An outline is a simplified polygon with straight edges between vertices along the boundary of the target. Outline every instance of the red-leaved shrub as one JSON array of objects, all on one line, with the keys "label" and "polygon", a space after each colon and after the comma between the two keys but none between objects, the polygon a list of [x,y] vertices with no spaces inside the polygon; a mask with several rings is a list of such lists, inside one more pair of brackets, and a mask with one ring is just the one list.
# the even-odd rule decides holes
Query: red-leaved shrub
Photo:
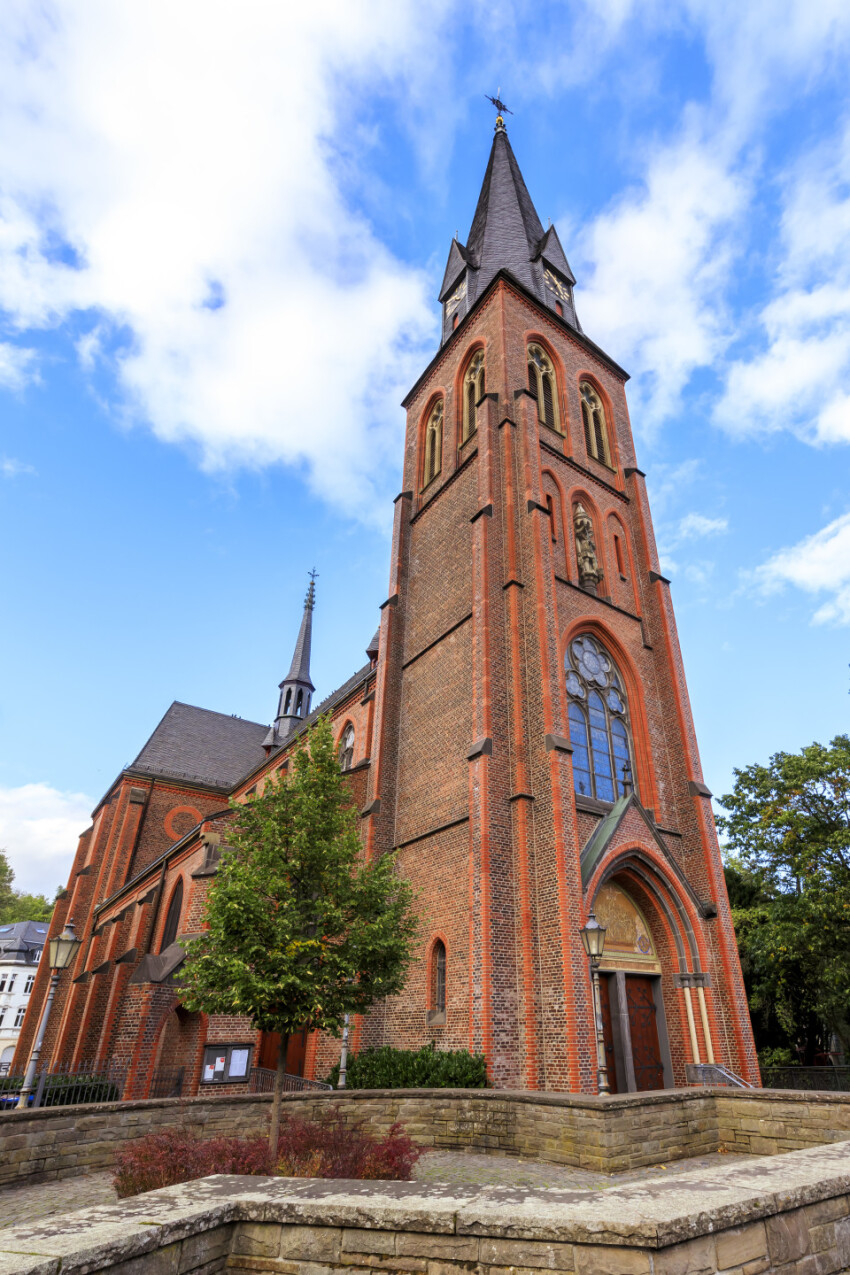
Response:
[{"label": "red-leaved shrub", "polygon": [[200,1141],[189,1131],[180,1127],[160,1129],[118,1150],[113,1183],[120,1198],[218,1173],[233,1174],[268,1175],[270,1171],[268,1141],[262,1137],[246,1139],[221,1137]]},{"label": "red-leaved shrub", "polygon": [[[383,1138],[372,1138],[362,1125],[349,1127],[337,1111],[330,1111],[314,1121],[294,1117],[284,1118],[279,1139],[277,1173],[283,1176],[306,1177],[408,1180],[423,1149],[413,1142],[399,1123],[394,1124]],[[179,1126],[156,1131],[118,1150],[113,1182],[119,1198],[215,1174],[269,1175],[272,1171],[265,1137],[199,1139],[190,1131]]]},{"label": "red-leaved shrub", "polygon": [[362,1125],[348,1126],[339,1112],[332,1110],[313,1121],[296,1117],[287,1119],[282,1127],[278,1145],[278,1161],[277,1172],[283,1176],[308,1177],[408,1180],[422,1150],[406,1133],[400,1123],[394,1123],[384,1138],[373,1138]]}]

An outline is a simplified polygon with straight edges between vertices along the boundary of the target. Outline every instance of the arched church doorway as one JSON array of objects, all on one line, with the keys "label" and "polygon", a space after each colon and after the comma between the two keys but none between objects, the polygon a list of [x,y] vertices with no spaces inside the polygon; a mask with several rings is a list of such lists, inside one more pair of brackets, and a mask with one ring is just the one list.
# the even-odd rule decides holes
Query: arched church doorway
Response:
[{"label": "arched church doorway", "polygon": [[662,967],[653,930],[643,912],[628,892],[612,880],[601,886],[594,901],[594,909],[599,922],[607,929],[603,959],[600,966],[600,994],[608,1076],[612,1092],[624,1093],[673,1087],[673,1075],[661,981]]},{"label": "arched church doorway", "polygon": [[148,1097],[179,1097],[187,1091],[192,1079],[201,1039],[200,1033],[201,1017],[196,1013],[190,1013],[179,1004],[167,1015],[159,1036]]}]

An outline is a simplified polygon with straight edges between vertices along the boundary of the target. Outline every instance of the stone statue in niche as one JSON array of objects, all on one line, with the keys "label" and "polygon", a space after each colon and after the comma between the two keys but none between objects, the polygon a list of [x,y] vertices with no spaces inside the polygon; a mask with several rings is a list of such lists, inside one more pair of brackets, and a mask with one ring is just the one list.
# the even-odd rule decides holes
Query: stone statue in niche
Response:
[{"label": "stone statue in niche", "polygon": [[580,502],[574,506],[574,523],[575,541],[579,580],[582,587],[595,592],[603,577],[603,573],[597,555],[591,518]]}]

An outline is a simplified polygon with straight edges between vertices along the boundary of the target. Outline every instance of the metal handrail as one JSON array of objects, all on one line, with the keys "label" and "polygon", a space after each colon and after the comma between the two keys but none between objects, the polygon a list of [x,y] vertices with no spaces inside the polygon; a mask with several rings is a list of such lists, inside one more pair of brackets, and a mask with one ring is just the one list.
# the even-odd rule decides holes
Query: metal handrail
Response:
[{"label": "metal handrail", "polygon": [[697,1063],[687,1065],[687,1076],[690,1084],[707,1085],[721,1085],[750,1089],[756,1088],[750,1082],[720,1064]]},{"label": "metal handrail", "polygon": [[[284,1078],[283,1088],[285,1092],[320,1091],[327,1091],[333,1089],[330,1084],[287,1073]],[[254,1066],[251,1070],[249,1088],[251,1092],[272,1092],[275,1086],[276,1070]]]}]

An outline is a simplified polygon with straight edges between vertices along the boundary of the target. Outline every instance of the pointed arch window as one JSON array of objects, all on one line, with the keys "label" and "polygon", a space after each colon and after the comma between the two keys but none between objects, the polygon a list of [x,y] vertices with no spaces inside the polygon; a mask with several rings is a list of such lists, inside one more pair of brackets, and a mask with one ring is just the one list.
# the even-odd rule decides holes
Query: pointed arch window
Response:
[{"label": "pointed arch window", "polygon": [[476,430],[476,406],[485,393],[485,359],[483,350],[478,350],[472,357],[464,377],[463,388],[463,412],[461,442],[465,442]]},{"label": "pointed arch window", "polygon": [[546,351],[539,344],[530,344],[527,351],[528,389],[537,401],[539,418],[542,423],[557,431],[561,430],[556,377],[552,363]]},{"label": "pointed arch window", "polygon": [[286,692],[284,706],[284,715],[289,715],[292,699],[292,690],[290,687]]},{"label": "pointed arch window", "polygon": [[297,695],[296,706],[295,711],[296,715],[301,716],[302,714],[303,702],[304,694],[303,689],[299,689]]},{"label": "pointed arch window", "polygon": [[167,914],[159,952],[163,952],[176,941],[179,928],[183,899],[183,882],[180,878],[172,894]]},{"label": "pointed arch window", "polygon": [[435,404],[429,416],[425,431],[424,467],[423,478],[423,488],[427,486],[439,473],[441,469],[441,460],[444,408],[443,400],[439,399]]},{"label": "pointed arch window", "polygon": [[579,388],[587,451],[589,455],[613,469],[605,412],[601,397],[595,387],[589,381],[582,381]]},{"label": "pointed arch window", "polygon": [[613,661],[598,641],[584,634],[570,644],[566,662],[566,687],[569,699],[570,740],[573,747],[573,765],[574,787],[577,794],[611,803],[632,791],[634,785],[633,748],[627,701],[622,681]]},{"label": "pointed arch window", "polygon": [[438,939],[433,945],[431,957],[431,1010],[434,1015],[445,1015],[446,1007],[446,948],[442,940]]},{"label": "pointed arch window", "polygon": [[343,771],[351,770],[353,764],[353,760],[355,739],[355,733],[353,725],[349,724],[346,727],[341,738],[339,748],[339,759],[340,769]]}]

